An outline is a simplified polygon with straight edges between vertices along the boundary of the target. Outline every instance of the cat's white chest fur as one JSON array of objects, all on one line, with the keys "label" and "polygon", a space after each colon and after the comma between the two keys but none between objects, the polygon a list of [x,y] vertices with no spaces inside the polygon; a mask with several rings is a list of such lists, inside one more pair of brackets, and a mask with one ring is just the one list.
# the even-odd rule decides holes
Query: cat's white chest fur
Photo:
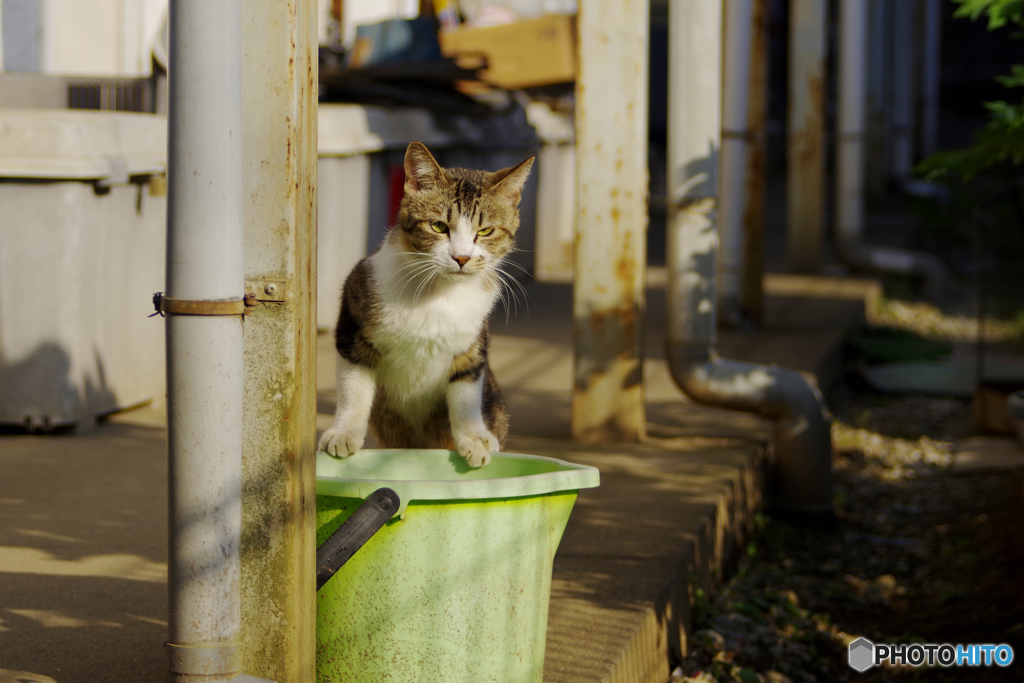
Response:
[{"label": "cat's white chest fur", "polygon": [[[377,371],[377,383],[388,392],[391,404],[410,417],[421,417],[435,405],[438,397],[445,393],[453,360],[472,346],[495,302],[497,293],[478,276],[466,276],[464,280],[437,284],[431,290],[415,295],[414,288],[390,283],[381,288],[380,315],[373,342],[382,356]],[[371,259],[377,281],[386,282],[391,275],[382,264],[383,259]]]}]

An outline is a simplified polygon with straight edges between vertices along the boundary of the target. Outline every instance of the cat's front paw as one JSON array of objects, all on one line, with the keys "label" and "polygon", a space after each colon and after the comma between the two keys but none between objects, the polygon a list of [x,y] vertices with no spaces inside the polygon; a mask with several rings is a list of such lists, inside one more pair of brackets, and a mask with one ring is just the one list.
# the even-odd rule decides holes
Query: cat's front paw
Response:
[{"label": "cat's front paw", "polygon": [[343,429],[332,427],[325,432],[320,439],[318,449],[336,457],[344,458],[353,455],[361,449],[365,439],[365,434],[358,434],[347,431]]},{"label": "cat's front paw", "polygon": [[467,462],[470,467],[479,468],[489,463],[491,459],[491,453],[499,451],[499,443],[496,437],[487,430],[483,430],[479,432],[461,435],[456,437],[456,450]]}]

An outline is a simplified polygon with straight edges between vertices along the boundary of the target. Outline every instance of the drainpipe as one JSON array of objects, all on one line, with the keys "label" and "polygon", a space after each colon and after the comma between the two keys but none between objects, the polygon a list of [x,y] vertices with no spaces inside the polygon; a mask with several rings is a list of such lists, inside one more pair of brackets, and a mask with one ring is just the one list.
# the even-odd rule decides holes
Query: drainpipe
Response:
[{"label": "drainpipe", "polygon": [[816,273],[822,265],[825,209],[826,141],[825,137],[827,28],[828,0],[789,0],[789,20],[787,117],[786,208],[788,265],[792,270]]},{"label": "drainpipe", "polygon": [[161,306],[166,315],[169,476],[169,600],[168,649],[170,678],[175,681],[210,682],[256,680],[239,674],[239,546],[241,519],[243,356],[243,271],[240,8],[239,0],[177,0],[170,3],[171,38],[167,284]]},{"label": "drainpipe", "polygon": [[722,201],[719,211],[718,293],[719,317],[726,324],[737,326],[744,320],[740,301],[744,279],[744,223],[750,132],[748,125],[748,102],[753,32],[754,0],[725,0],[725,45],[723,91],[722,97],[721,168],[720,186]]},{"label": "drainpipe", "polygon": [[892,0],[890,6],[892,52],[890,90],[890,144],[889,173],[894,181],[901,184],[909,177],[914,161],[914,138],[915,106],[917,102],[916,47],[915,15],[917,2],[913,0]]},{"label": "drainpipe", "polygon": [[773,366],[764,366],[719,358],[716,353],[715,274],[717,243],[716,225],[718,205],[717,159],[720,142],[722,0],[673,0],[670,6],[669,65],[669,194],[667,359],[672,376],[679,388],[693,400],[709,405],[759,414],[774,421],[774,463],[770,502],[776,507],[811,513],[831,513],[832,507],[830,417],[817,389],[796,372]]},{"label": "drainpipe", "polygon": [[921,140],[921,154],[926,157],[938,151],[941,74],[941,43],[943,8],[943,0],[924,0],[924,6],[921,14],[922,28],[922,57]]},{"label": "drainpipe", "polygon": [[838,114],[838,140],[836,152],[836,226],[838,256],[849,265],[860,268],[921,277],[924,281],[927,296],[934,300],[942,297],[947,277],[945,265],[933,255],[908,250],[863,244],[864,208],[864,175],[866,131],[868,28],[868,5],[862,0],[842,0],[840,10]]},{"label": "drainpipe", "polygon": [[743,225],[745,249],[740,305],[744,318],[759,327],[763,319],[764,237],[765,227],[767,167],[767,141],[766,132],[768,97],[768,76],[769,0],[754,0],[753,29],[750,52],[750,79],[747,100],[747,127],[749,134]]}]

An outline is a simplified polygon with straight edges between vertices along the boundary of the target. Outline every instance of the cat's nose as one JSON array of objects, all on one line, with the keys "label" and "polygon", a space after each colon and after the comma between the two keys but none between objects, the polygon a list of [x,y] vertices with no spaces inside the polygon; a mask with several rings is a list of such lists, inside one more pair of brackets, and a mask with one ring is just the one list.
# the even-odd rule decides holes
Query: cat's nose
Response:
[{"label": "cat's nose", "polygon": [[460,268],[464,266],[471,258],[467,256],[454,256],[453,254],[452,258],[459,264]]}]

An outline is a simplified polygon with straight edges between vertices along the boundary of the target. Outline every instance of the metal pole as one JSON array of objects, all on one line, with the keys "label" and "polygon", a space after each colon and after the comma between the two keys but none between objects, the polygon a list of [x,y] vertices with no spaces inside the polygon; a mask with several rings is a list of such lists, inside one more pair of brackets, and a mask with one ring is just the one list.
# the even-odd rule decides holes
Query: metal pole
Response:
[{"label": "metal pole", "polygon": [[892,31],[891,35],[893,55],[891,66],[891,112],[890,147],[891,151],[889,172],[892,179],[899,182],[908,178],[914,162],[914,131],[917,82],[915,75],[916,34],[915,17],[917,6],[916,0],[897,0],[892,3]]},{"label": "metal pole", "polygon": [[306,683],[315,680],[315,585],[316,313],[317,109],[318,75],[317,48],[317,2],[313,0],[242,0],[243,98],[246,115],[244,133],[245,288],[258,302],[245,322],[245,381],[242,564],[241,568],[243,659],[247,671],[285,683]]},{"label": "metal pole", "polygon": [[938,151],[940,90],[942,16],[943,8],[943,0],[925,0],[922,15],[922,92],[921,123],[921,156],[928,156]]},{"label": "metal pole", "polygon": [[641,342],[646,264],[647,192],[647,116],[648,2],[644,0],[589,0],[581,5],[578,17],[579,67],[576,90],[577,189],[577,223],[574,257],[574,329],[575,375],[572,399],[572,435],[579,441],[637,441],[645,434]]},{"label": "metal pole", "polygon": [[793,270],[815,272],[821,267],[824,224],[825,174],[826,21],[828,0],[790,0],[788,113],[787,130],[787,248],[789,265]]},{"label": "metal pole", "polygon": [[754,11],[750,65],[747,127],[750,134],[747,158],[747,181],[744,212],[745,251],[740,306],[743,316],[755,325],[761,325],[763,317],[764,236],[766,209],[767,157],[767,141],[769,5],[768,0],[754,0]]},{"label": "metal pole", "polygon": [[744,277],[745,237],[744,226],[750,134],[748,127],[748,97],[750,93],[750,79],[754,0],[725,0],[724,65],[721,144],[721,203],[719,213],[718,288],[719,318],[730,325],[738,325],[743,317],[740,307],[741,290]]},{"label": "metal pole", "polygon": [[889,144],[889,81],[891,74],[891,49],[890,0],[866,0],[869,6],[868,29],[867,117],[865,136],[865,191],[867,198],[876,201],[882,198],[887,191]]},{"label": "metal pole", "polygon": [[836,149],[836,199],[835,208],[837,253],[843,261],[856,267],[923,277],[929,297],[935,299],[943,295],[947,278],[945,266],[937,257],[922,252],[868,245],[863,242],[864,216],[864,179],[867,113],[867,83],[868,7],[860,0],[841,0],[840,6],[838,72],[838,139]]},{"label": "metal pole", "polygon": [[869,8],[862,0],[841,0],[839,23],[836,162],[836,232],[838,251],[846,260],[852,260],[859,249],[862,237],[864,218],[864,155],[867,113],[868,24]]},{"label": "metal pole", "polygon": [[242,415],[243,386],[242,327],[243,267],[240,1],[174,0],[170,6],[171,65],[170,78],[167,282],[164,307],[167,311],[169,494],[169,601],[168,648],[171,679],[178,681],[227,681],[239,674],[239,543],[241,527]]}]

